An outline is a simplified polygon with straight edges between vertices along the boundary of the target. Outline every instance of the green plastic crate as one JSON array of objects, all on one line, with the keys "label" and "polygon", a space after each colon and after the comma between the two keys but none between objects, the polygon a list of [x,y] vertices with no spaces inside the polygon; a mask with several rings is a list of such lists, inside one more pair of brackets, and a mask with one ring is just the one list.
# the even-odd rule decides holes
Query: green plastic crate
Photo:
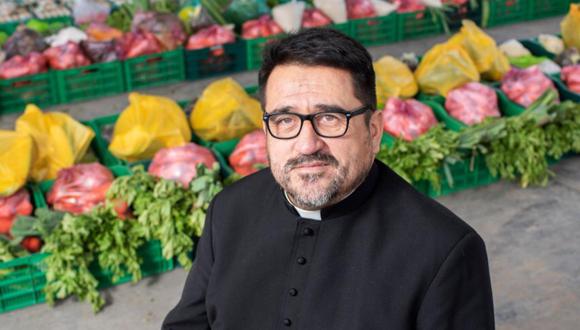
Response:
[{"label": "green plastic crate", "polygon": [[38,253],[4,262],[0,262],[0,313],[6,312],[45,302],[45,298],[43,290],[46,282],[45,273],[45,266],[42,261],[47,255]]},{"label": "green plastic crate", "polygon": [[0,79],[0,114],[20,112],[24,111],[27,104],[34,104],[41,108],[47,107],[59,103],[55,77],[52,71],[49,72],[9,79]]},{"label": "green plastic crate", "polygon": [[336,30],[348,36],[353,37],[352,26],[351,21],[346,21],[348,22],[332,24],[325,27]]},{"label": "green plastic crate", "polygon": [[534,38],[535,39],[527,39],[519,40],[522,45],[527,49],[535,56],[546,57],[552,60],[556,59],[556,54],[553,53],[547,50]]},{"label": "green plastic crate", "polygon": [[125,89],[122,63],[118,61],[113,62],[92,64],[92,65],[65,70],[56,70],[55,73],[58,86],[60,101],[62,103],[68,103],[78,101],[94,99],[101,97],[123,93]]},{"label": "green plastic crate", "polygon": [[[89,127],[91,127],[95,133],[95,137],[93,141],[93,146],[101,163],[109,167],[120,165],[124,165],[124,163],[113,155],[112,155],[108,149],[109,142],[106,136],[103,136],[109,134],[112,136],[114,126],[119,116],[119,114],[110,115],[96,118],[88,122]],[[108,133],[105,131],[109,131]]]},{"label": "green plastic crate", "polygon": [[262,53],[265,47],[268,43],[273,41],[284,37],[284,34],[280,34],[276,35],[262,38],[248,39],[244,39],[246,46],[246,57],[247,63],[246,68],[249,70],[254,70],[259,69],[263,61],[262,57]]},{"label": "green plastic crate", "polygon": [[398,29],[398,17],[396,13],[389,14],[391,15],[368,18],[356,19],[350,21],[352,34],[352,37],[357,40],[362,44],[366,46],[371,46],[382,45],[395,42],[399,40]]},{"label": "green plastic crate", "polygon": [[199,79],[243,71],[246,69],[246,53],[245,44],[242,40],[237,42],[198,50],[185,50],[185,57],[186,79],[191,80]]},{"label": "green plastic crate", "polygon": [[468,19],[476,23],[478,26],[481,25],[482,13],[482,7],[479,0],[472,6],[472,1],[468,1],[462,4],[450,6],[449,11],[445,12],[447,23],[451,30],[459,30],[462,26],[462,20]]},{"label": "green plastic crate", "polygon": [[570,2],[566,0],[529,0],[529,19],[538,19],[567,14]]},{"label": "green plastic crate", "polygon": [[448,195],[460,191],[484,186],[499,181],[497,177],[492,176],[485,162],[485,158],[479,154],[478,156],[460,161],[450,166],[450,173],[453,180],[453,185],[448,179],[443,168],[440,169],[441,185],[441,190],[437,191],[430,183],[429,186],[428,195],[434,197]]},{"label": "green plastic crate", "polygon": [[[483,26],[494,26],[519,22],[527,20],[529,15],[529,9],[530,7],[529,0],[489,0],[482,3],[483,16],[482,23]],[[487,17],[487,20],[484,18]]]},{"label": "green plastic crate", "polygon": [[5,32],[9,36],[15,31],[19,24],[23,23],[24,22],[16,21],[12,21],[10,22],[0,23],[0,30],[1,32]]},{"label": "green plastic crate", "polygon": [[184,55],[182,47],[171,51],[161,53],[146,55],[134,58],[126,59],[123,63],[126,85],[128,91],[144,88],[165,85],[174,82],[179,82],[185,80]]},{"label": "green plastic crate", "polygon": [[[46,283],[45,272],[47,266],[42,262],[48,254],[39,253],[28,256],[19,258],[6,262],[0,263],[0,313],[6,312],[26,307],[46,301],[43,289]],[[143,277],[159,274],[174,269],[174,263],[173,259],[167,260],[162,257],[162,251],[160,241],[153,240],[145,243],[138,250],[138,255],[142,260],[141,269]],[[124,283],[131,281],[131,275],[126,275],[114,283],[112,280],[111,272],[102,270],[99,266],[97,262],[93,262],[89,268],[92,273],[99,282],[99,288],[101,289]]]},{"label": "green plastic crate", "polygon": [[565,83],[558,77],[550,76],[556,87],[560,96],[561,100],[568,100],[573,101],[577,103],[580,103],[580,94],[573,91],[569,89]]},{"label": "green plastic crate", "polygon": [[405,40],[428,36],[443,33],[443,27],[439,19],[432,14],[428,9],[423,11],[420,11],[408,13],[398,13],[398,28],[399,40]]}]

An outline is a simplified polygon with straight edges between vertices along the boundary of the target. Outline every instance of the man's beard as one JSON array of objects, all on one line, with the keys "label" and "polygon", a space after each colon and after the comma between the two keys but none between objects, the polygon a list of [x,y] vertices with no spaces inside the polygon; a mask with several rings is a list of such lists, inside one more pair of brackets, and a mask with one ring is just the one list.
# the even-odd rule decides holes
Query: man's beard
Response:
[{"label": "man's beard", "polygon": [[[275,171],[274,175],[290,199],[297,207],[305,209],[320,209],[332,202],[339,197],[342,192],[341,190],[348,176],[349,172],[347,168],[340,166],[338,161],[331,155],[318,152],[310,155],[303,155],[288,161],[281,171],[277,169],[272,169]],[[310,162],[322,162],[336,169],[337,175],[335,175],[327,185],[314,189],[310,186],[314,184],[322,178],[323,174],[298,174],[299,182],[291,182],[291,171],[297,166]]]}]

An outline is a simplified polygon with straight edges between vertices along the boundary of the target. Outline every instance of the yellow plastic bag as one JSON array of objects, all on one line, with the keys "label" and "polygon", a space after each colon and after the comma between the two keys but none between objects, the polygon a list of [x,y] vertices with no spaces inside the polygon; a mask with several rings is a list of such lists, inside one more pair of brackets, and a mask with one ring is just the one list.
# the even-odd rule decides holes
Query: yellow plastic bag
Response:
[{"label": "yellow plastic bag", "polygon": [[443,43],[435,46],[426,53],[415,72],[415,77],[422,92],[429,94],[438,94],[445,96],[452,89],[460,86],[468,82],[479,81],[480,77],[478,70],[468,54],[461,46],[455,44]]},{"label": "yellow plastic bag", "polygon": [[30,177],[36,182],[55,178],[59,170],[73,165],[78,162],[83,158],[87,151],[91,141],[95,135],[93,131],[75,120],[67,114],[58,112],[44,113],[34,105],[28,105],[25,110],[24,114],[17,119],[15,127],[17,132],[30,135],[33,141],[32,162],[32,167],[30,173]]},{"label": "yellow plastic bag", "polygon": [[580,4],[570,4],[570,10],[568,14],[561,23],[561,31],[564,42],[567,47],[574,47],[580,51]]},{"label": "yellow plastic bag", "polygon": [[129,105],[120,115],[115,125],[111,142],[109,146],[109,151],[118,158],[131,162],[142,160],[151,159],[160,148],[182,146],[191,141],[191,131],[188,124],[186,115],[178,104],[170,98],[132,93],[129,96]]},{"label": "yellow plastic bag", "polygon": [[25,184],[28,177],[31,165],[32,151],[32,139],[28,134],[24,134],[13,131],[6,131],[0,130],[0,196],[7,196],[11,195],[19,189]]},{"label": "yellow plastic bag", "polygon": [[409,98],[413,97],[418,91],[418,87],[413,74],[407,65],[397,59],[390,56],[384,56],[373,64],[376,76],[376,85],[377,103],[383,105],[389,97]]},{"label": "yellow plastic bag", "polygon": [[509,60],[496,44],[495,40],[488,35],[473,22],[469,20],[463,20],[461,30],[447,42],[451,44],[458,45],[464,48],[467,52],[476,66],[479,73],[486,79],[496,81],[501,80],[503,76],[510,70]]},{"label": "yellow plastic bag", "polygon": [[236,138],[240,138],[247,133],[262,127],[262,112],[258,101],[250,97],[240,85],[231,78],[226,78],[214,82],[206,88],[199,99],[196,103],[190,117],[191,125],[195,134],[203,139],[207,141],[222,141]]}]

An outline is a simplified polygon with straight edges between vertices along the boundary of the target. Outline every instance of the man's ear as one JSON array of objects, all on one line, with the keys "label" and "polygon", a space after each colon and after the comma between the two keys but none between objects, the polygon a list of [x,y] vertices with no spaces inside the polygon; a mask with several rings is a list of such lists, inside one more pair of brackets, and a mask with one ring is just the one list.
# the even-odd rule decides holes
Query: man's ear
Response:
[{"label": "man's ear", "polygon": [[375,110],[372,114],[370,119],[369,126],[371,137],[372,149],[375,154],[379,152],[380,148],[381,139],[383,134],[383,118],[382,120],[383,113],[379,110]]}]

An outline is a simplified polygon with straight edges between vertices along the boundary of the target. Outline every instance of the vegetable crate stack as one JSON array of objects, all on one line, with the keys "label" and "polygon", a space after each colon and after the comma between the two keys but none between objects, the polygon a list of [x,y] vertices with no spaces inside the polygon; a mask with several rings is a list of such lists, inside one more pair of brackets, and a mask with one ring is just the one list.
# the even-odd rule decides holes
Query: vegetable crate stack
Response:
[{"label": "vegetable crate stack", "polygon": [[530,0],[529,7],[529,19],[538,19],[566,14],[569,8],[570,2],[564,0],[560,1],[548,0]]},{"label": "vegetable crate stack", "polygon": [[[488,0],[482,1],[483,11],[482,26],[493,26],[521,22],[526,20],[529,18],[530,2],[531,0]],[[560,1],[552,1],[556,3]]]}]

